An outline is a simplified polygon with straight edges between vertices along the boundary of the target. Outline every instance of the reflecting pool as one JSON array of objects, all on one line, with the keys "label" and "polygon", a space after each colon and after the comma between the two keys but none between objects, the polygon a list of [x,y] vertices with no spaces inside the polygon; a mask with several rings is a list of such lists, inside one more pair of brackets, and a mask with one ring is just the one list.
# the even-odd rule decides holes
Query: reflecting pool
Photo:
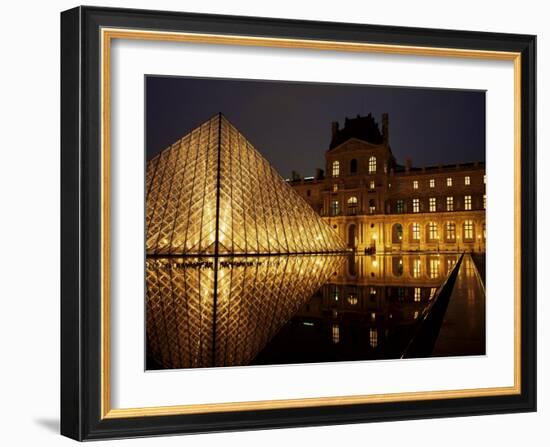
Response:
[{"label": "reflecting pool", "polygon": [[[468,254],[462,260],[460,254],[409,254],[365,256],[343,255],[292,255],[229,257],[148,258],[146,265],[146,295],[147,369],[212,367],[387,359],[435,355],[477,355],[485,353],[485,296],[479,275],[469,274],[477,269]],[[445,320],[448,307],[453,318]]]}]

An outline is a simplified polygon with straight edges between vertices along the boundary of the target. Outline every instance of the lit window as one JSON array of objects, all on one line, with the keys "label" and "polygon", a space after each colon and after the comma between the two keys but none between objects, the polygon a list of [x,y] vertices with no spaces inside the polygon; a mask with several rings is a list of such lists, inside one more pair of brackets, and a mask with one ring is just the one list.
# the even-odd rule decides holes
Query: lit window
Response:
[{"label": "lit window", "polygon": [[483,198],[483,208],[486,209],[486,196],[484,193]]},{"label": "lit window", "polygon": [[369,189],[373,190],[374,188],[375,190],[375,181],[373,180],[372,179],[369,183]]},{"label": "lit window", "polygon": [[450,177],[449,176],[446,180],[447,187],[451,187],[452,185],[452,178]]},{"label": "lit window", "polygon": [[485,176],[484,174],[483,179],[484,184],[486,184],[486,174]]},{"label": "lit window", "polygon": [[413,260],[412,272],[412,276],[415,278],[419,278],[421,274],[421,260],[417,258]]},{"label": "lit window", "polygon": [[436,199],[435,197],[431,197],[430,199],[429,197],[429,211],[431,212],[435,212],[436,210]]},{"label": "lit window", "polygon": [[466,186],[470,185],[470,176],[465,176],[464,179],[464,183]]},{"label": "lit window", "polygon": [[376,209],[375,202],[373,199],[370,199],[369,202],[369,211],[372,215],[374,213]]},{"label": "lit window", "polygon": [[429,265],[430,268],[429,275],[431,279],[435,279],[438,277],[439,271],[440,262],[438,258],[435,259],[431,257]]},{"label": "lit window", "polygon": [[339,214],[339,201],[337,200],[332,200],[331,203],[331,215],[335,216]]},{"label": "lit window", "polygon": [[334,161],[332,165],[332,177],[338,177],[340,172],[340,165],[339,161]]},{"label": "lit window", "polygon": [[429,183],[430,188],[435,188],[435,179],[431,179],[430,178]]},{"label": "lit window", "polygon": [[472,208],[472,198],[470,195],[466,195],[464,198],[464,209],[467,210],[471,210]]},{"label": "lit window", "polygon": [[420,240],[420,224],[416,223],[413,223],[412,226],[412,239],[416,241]]},{"label": "lit window", "polygon": [[429,222],[428,225],[428,238],[431,240],[437,240],[438,238],[438,230],[437,223],[433,222]]},{"label": "lit window", "polygon": [[473,221],[469,220],[468,220],[463,223],[464,234],[464,239],[467,240],[472,240],[474,239],[473,230]]},{"label": "lit window", "polygon": [[376,329],[372,328],[370,328],[369,333],[369,341],[370,345],[372,348],[376,348],[378,344],[378,333]]},{"label": "lit window", "polygon": [[337,192],[338,190],[338,184],[334,183],[336,184],[333,184],[333,192]]},{"label": "lit window", "polygon": [[419,287],[415,287],[414,290],[414,300],[415,302],[419,302],[421,299],[421,289]]},{"label": "lit window", "polygon": [[418,189],[418,181],[414,180],[416,181],[413,181],[413,189],[416,189],[414,190]]},{"label": "lit window", "polygon": [[356,215],[357,211],[358,201],[357,197],[353,196],[352,196],[348,198],[347,202],[348,210],[348,214],[352,215]]},{"label": "lit window", "polygon": [[334,344],[335,344],[339,343],[340,339],[340,329],[338,325],[337,324],[333,324],[335,325],[332,325],[332,340]]},{"label": "lit window", "polygon": [[404,211],[404,201],[402,200],[397,200],[396,205],[396,209],[397,213],[403,213]]},{"label": "lit window", "polygon": [[377,164],[376,157],[372,156],[369,159],[369,174],[377,173],[376,172],[377,168]]},{"label": "lit window", "polygon": [[417,198],[413,199],[413,211],[414,213],[418,213],[419,211],[419,200],[420,199]]},{"label": "lit window", "polygon": [[453,211],[454,205],[454,200],[452,196],[448,196],[446,199],[446,207],[447,211]]},{"label": "lit window", "polygon": [[447,222],[445,226],[446,238],[447,240],[452,241],[456,240],[456,227],[455,223],[451,222]]}]

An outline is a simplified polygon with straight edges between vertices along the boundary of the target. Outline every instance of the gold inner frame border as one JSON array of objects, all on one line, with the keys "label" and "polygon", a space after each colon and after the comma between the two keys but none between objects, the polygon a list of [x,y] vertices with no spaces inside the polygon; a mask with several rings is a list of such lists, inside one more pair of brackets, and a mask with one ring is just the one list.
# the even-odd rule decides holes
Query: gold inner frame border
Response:
[{"label": "gold inner frame border", "polygon": [[[376,403],[512,395],[521,393],[521,154],[521,53],[447,48],[296,39],[154,31],[134,29],[102,28],[100,32],[101,44],[100,56],[101,70],[101,223],[101,363],[100,371],[101,399],[101,419],[194,414],[217,412],[246,411]],[[380,394],[318,397],[312,398],[251,401],[127,408],[111,408],[110,327],[110,101],[111,43],[113,39],[119,39],[248,46],[372,53],[512,61],[514,65],[514,385],[506,387],[482,388]]]}]

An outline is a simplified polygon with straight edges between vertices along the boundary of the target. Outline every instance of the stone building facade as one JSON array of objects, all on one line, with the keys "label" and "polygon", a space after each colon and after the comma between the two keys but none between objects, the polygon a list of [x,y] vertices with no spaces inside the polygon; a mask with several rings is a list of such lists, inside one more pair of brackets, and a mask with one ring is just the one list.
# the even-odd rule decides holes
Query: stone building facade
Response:
[{"label": "stone building facade", "polygon": [[336,123],[332,123],[332,140],[325,154],[325,174],[320,170],[315,177],[295,178],[288,180],[295,190],[346,240],[349,247],[357,251],[396,252],[423,251],[467,251],[484,252],[486,239],[485,219],[486,199],[486,184],[485,163],[478,162],[422,167],[414,167],[409,159],[403,164],[399,164],[392,153],[389,141],[389,117],[383,113],[381,130],[375,119],[370,115],[346,119],[343,129]]}]

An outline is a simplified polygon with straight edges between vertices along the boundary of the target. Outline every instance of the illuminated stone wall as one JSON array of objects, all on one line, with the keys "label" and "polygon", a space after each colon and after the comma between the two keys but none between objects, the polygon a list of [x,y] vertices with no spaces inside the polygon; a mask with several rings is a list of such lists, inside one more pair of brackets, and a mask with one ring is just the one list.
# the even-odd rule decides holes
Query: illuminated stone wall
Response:
[{"label": "illuminated stone wall", "polygon": [[[332,146],[325,154],[326,171],[324,176],[289,179],[289,183],[345,241],[347,245],[359,252],[372,248],[379,252],[420,251],[467,251],[484,252],[486,248],[485,219],[486,197],[486,179],[484,162],[476,162],[439,166],[413,167],[411,160],[406,160],[404,165],[399,165],[393,155],[389,144],[388,119],[386,114],[382,131],[374,134],[385,136],[382,141],[368,141],[369,133],[361,132],[357,123],[352,126],[355,130],[340,135],[337,146]],[[429,224],[437,225],[437,237],[430,237]],[[413,236],[412,225],[420,225],[420,233]],[[363,116],[345,122],[363,122]],[[455,231],[447,231],[450,225],[454,225]],[[395,229],[402,226],[402,232]]]}]

